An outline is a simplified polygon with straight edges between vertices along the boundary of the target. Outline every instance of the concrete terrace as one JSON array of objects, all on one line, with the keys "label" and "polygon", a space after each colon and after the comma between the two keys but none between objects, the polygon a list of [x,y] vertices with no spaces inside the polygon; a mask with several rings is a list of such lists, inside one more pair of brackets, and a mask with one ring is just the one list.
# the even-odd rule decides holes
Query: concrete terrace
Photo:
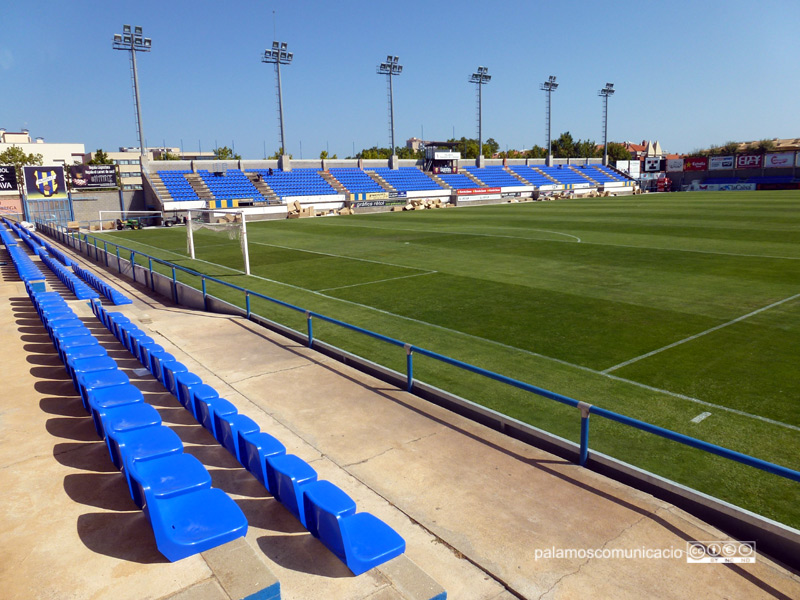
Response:
[{"label": "concrete terrace", "polygon": [[386,521],[407,540],[406,555],[355,578],[235,461],[116,341],[93,316],[87,302],[75,300],[55,277],[48,277],[48,288],[60,291],[193,454],[210,470],[215,485],[231,495],[249,518],[249,532],[244,540],[170,564],[159,554],[145,517],[130,500],[125,480],[112,466],[10,262],[2,268],[0,280],[0,339],[4,381],[0,411],[0,537],[0,586],[4,598],[224,599],[248,596],[277,579],[284,599],[371,599],[448,597],[453,599],[570,598],[800,598],[800,577],[760,555],[754,565],[687,564],[685,558],[557,558],[540,556],[554,549],[685,549],[687,541],[728,539],[721,532],[673,506],[439,408],[240,318],[183,309],[74,255],[75,259],[133,298],[133,304],[118,309],[251,418],[353,498],[359,507]]}]

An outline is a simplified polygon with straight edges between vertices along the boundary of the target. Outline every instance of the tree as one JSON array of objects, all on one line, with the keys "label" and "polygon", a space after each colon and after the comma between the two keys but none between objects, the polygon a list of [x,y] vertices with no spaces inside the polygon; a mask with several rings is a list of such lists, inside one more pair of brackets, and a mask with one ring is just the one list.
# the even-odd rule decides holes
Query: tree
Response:
[{"label": "tree", "polygon": [[[267,159],[272,160],[279,160],[283,154],[282,150],[280,147],[279,149],[275,151],[272,155],[268,156]],[[293,158],[293,155],[289,154],[288,156],[290,160],[291,159]],[[237,158],[241,160],[241,157]]]},{"label": "tree", "polygon": [[14,165],[17,177],[17,180],[20,186],[23,180],[22,169],[23,166],[40,166],[44,163],[42,154],[27,154],[20,148],[16,146],[11,146],[0,154],[0,164]]},{"label": "tree", "polygon": [[97,149],[94,154],[94,157],[88,161],[88,164],[93,165],[109,165],[114,163],[102,149]]},{"label": "tree", "polygon": [[499,151],[500,145],[497,141],[490,137],[483,144],[483,157],[490,158]]},{"label": "tree", "polygon": [[572,158],[577,156],[576,143],[570,132],[568,131],[563,133],[555,140],[551,141],[551,149],[553,157],[558,158]]},{"label": "tree", "polygon": [[594,140],[579,140],[576,144],[576,156],[583,158],[593,158],[601,156],[602,152],[598,148]]},{"label": "tree", "polygon": [[538,145],[534,145],[531,149],[525,152],[525,157],[533,159],[541,159],[546,158],[547,154],[546,149]]},{"label": "tree", "polygon": [[167,161],[172,160],[181,160],[180,156],[171,152],[167,150],[157,158],[155,160]]},{"label": "tree", "polygon": [[234,151],[226,146],[214,149],[214,158],[218,160],[241,160],[242,158],[240,154],[235,154]]},{"label": "tree", "polygon": [[[327,150],[323,150],[320,154],[320,159],[328,159],[329,157],[328,152]],[[335,154],[329,158],[333,159],[337,159],[339,157]]]},{"label": "tree", "polygon": [[625,161],[631,160],[631,154],[628,150],[624,145],[618,143],[610,142],[608,145],[608,158],[609,162],[618,160]]}]

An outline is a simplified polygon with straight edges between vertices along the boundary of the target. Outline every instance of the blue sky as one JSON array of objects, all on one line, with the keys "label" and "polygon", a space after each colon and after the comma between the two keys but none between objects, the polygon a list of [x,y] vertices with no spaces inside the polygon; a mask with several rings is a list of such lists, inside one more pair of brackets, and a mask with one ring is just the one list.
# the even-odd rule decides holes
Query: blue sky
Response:
[{"label": "blue sky", "polygon": [[83,142],[88,150],[137,145],[127,53],[111,50],[112,34],[121,32],[123,22],[142,26],[153,42],[153,52],[138,55],[143,127],[148,145],[182,146],[189,151],[231,144],[246,158],[262,158],[280,146],[274,68],[259,61],[276,34],[294,53],[294,62],[282,70],[287,150],[297,158],[314,158],[325,148],[343,158],[364,147],[389,145],[386,78],[375,74],[378,62],[396,53],[405,69],[393,86],[397,144],[413,136],[434,139],[477,135],[475,86],[467,78],[480,65],[487,66],[493,79],[483,90],[483,138],[494,137],[503,149],[545,144],[545,96],[538,85],[553,74],[561,85],[553,96],[553,135],[568,130],[577,138],[602,141],[602,103],[596,92],[608,81],[618,90],[609,105],[609,138],[616,141],[658,139],[667,152],[684,152],[728,141],[800,136],[800,35],[800,3],[795,0],[659,2],[517,1],[407,2],[219,1],[56,2],[6,2],[2,9],[0,126],[12,132],[25,128],[49,142]]}]

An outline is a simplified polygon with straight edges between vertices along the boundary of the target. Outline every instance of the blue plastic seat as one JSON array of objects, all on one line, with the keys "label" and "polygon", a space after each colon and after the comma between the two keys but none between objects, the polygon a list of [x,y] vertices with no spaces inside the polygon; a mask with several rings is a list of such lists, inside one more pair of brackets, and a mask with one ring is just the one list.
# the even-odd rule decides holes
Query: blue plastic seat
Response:
[{"label": "blue plastic seat", "polygon": [[275,489],[270,491],[306,528],[306,522],[303,495],[303,489],[310,484],[317,481],[317,473],[311,466],[296,455],[286,454],[265,457],[267,468],[273,470],[269,476],[274,477]]},{"label": "blue plastic seat", "polygon": [[131,395],[131,403],[121,404],[101,407],[97,406],[92,409],[92,415],[96,431],[101,438],[107,441],[106,431],[119,432],[153,426],[162,424],[161,416],[155,408],[142,400],[138,401]]},{"label": "blue plastic seat", "polygon": [[245,415],[241,414],[213,414],[215,439],[224,447],[241,463],[238,441],[240,432],[249,433],[254,433],[260,430],[259,426],[251,419]]},{"label": "blue plastic seat", "polygon": [[211,488],[212,480],[209,473],[202,463],[193,456],[188,454],[181,453],[168,455],[144,461],[134,461],[129,468],[133,500],[139,508],[143,507],[148,500],[168,498],[198,490]]},{"label": "blue plastic seat", "polygon": [[238,441],[240,462],[268,491],[274,495],[276,486],[272,469],[268,474],[266,463],[267,457],[286,454],[286,448],[278,439],[267,433],[260,431],[254,432],[238,431]]},{"label": "blue plastic seat", "polygon": [[162,378],[161,382],[167,391],[177,397],[176,378],[179,373],[184,373],[188,371],[185,365],[174,359],[166,360],[160,362]]},{"label": "blue plastic seat", "polygon": [[145,346],[146,360],[146,365],[156,379],[163,384],[163,362],[174,360],[174,356],[161,347],[154,344]]},{"label": "blue plastic seat", "polygon": [[176,377],[176,384],[177,398],[182,405],[196,417],[193,412],[192,395],[192,388],[199,385],[202,385],[202,379],[194,373],[188,371],[183,373],[179,373]]},{"label": "blue plastic seat", "polygon": [[83,373],[102,371],[110,371],[117,370],[118,366],[116,362],[113,358],[107,356],[95,357],[89,357],[72,360],[72,358],[68,353],[67,360],[67,369],[72,378],[76,392],[79,392],[78,377]]},{"label": "blue plastic seat", "polygon": [[197,421],[213,435],[216,440],[215,421],[215,415],[224,416],[231,416],[237,414],[238,412],[235,406],[227,400],[218,396],[212,387],[210,393],[203,393],[202,389],[206,386],[201,384],[200,389],[200,393],[194,390],[195,410]]},{"label": "blue plastic seat", "polygon": [[132,498],[133,494],[132,485],[130,479],[130,464],[136,461],[144,461],[172,454],[179,454],[183,452],[183,445],[179,437],[168,427],[160,425],[119,432],[107,431],[107,438],[110,447],[114,449],[115,466],[121,469],[126,478]]},{"label": "blue plastic seat", "polygon": [[370,513],[356,513],[355,504],[349,496],[329,481],[316,481],[303,487],[303,500],[307,529],[348,566],[354,575],[358,575],[405,552],[405,540],[388,525]]}]

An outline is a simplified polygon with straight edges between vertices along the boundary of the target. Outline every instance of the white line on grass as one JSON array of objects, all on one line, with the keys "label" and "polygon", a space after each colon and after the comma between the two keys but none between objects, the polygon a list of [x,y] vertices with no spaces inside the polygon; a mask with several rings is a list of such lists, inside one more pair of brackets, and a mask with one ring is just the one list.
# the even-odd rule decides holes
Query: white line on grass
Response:
[{"label": "white line on grass", "polygon": [[[588,242],[570,234],[546,230],[533,229],[528,231],[537,231],[560,234],[576,238],[582,244],[590,245],[670,252],[678,252],[741,257],[786,260],[800,260],[800,257],[794,257],[739,253],[680,248],[670,248],[595,242]],[[383,230],[400,231],[419,233],[436,233],[446,235],[456,235],[516,239],[527,241],[562,243],[571,243],[564,240],[535,238],[530,237],[490,234],[484,234],[454,231],[416,229],[410,228],[380,227],[368,225],[357,225],[350,223],[334,223],[328,220],[329,226],[348,227],[354,227]]]},{"label": "white line on grass", "polygon": [[403,279],[423,276],[437,273],[437,271],[428,271],[430,272],[425,272],[379,280],[353,284],[329,288],[320,289],[319,292],[324,292],[337,290],[381,283]]},{"label": "white line on grass", "polygon": [[370,259],[359,258],[345,255],[341,255],[292,247],[255,241],[251,241],[248,243],[302,252],[337,258],[343,258],[356,261],[390,266],[412,270],[425,271],[425,269]]},{"label": "white line on grass", "polygon": [[690,420],[690,422],[697,424],[701,422],[711,415],[713,413],[707,412],[703,412],[698,415]]},{"label": "white line on grass", "polygon": [[602,371],[603,374],[607,374],[618,369],[629,365],[685,343],[699,338],[708,334],[742,321],[770,309],[790,301],[800,298],[800,294],[796,294],[792,296],[763,307],[732,320],[683,339],[618,364],[608,368]]},{"label": "white line on grass", "polygon": [[[477,340],[500,347],[604,377],[651,391],[734,414],[795,431],[800,431],[800,427],[743,411],[705,401],[689,396],[669,391],[600,371],[587,367],[531,351],[519,348],[464,332],[390,312],[385,310],[329,295],[291,284],[251,274],[251,277],[332,300],[370,310],[400,319],[431,327],[468,338]],[[215,266],[244,275],[243,271],[215,263],[193,259]],[[183,258],[188,257],[171,251],[165,251]],[[139,242],[141,245],[164,250],[160,248]]]}]

